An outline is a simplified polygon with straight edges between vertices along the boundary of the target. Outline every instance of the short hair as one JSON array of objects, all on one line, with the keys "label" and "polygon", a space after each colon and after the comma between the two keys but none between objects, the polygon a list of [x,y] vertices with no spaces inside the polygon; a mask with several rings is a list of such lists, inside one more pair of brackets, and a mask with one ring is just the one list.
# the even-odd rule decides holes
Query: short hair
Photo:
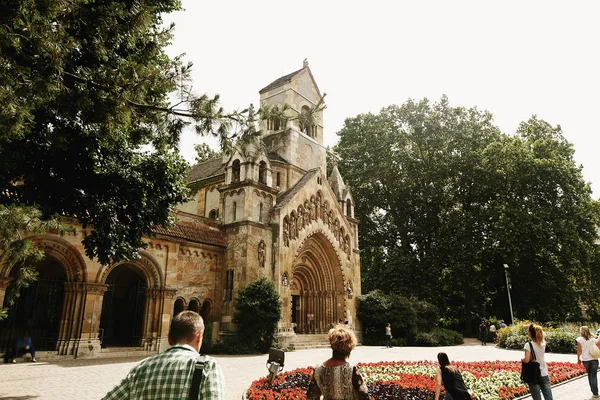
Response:
[{"label": "short hair", "polygon": [[356,347],[357,343],[356,338],[354,334],[348,327],[342,325],[338,325],[333,328],[329,330],[328,335],[329,341],[332,349],[334,353],[345,358],[349,356],[352,350]]},{"label": "short hair", "polygon": [[204,329],[204,323],[202,318],[197,312],[187,310],[189,311],[182,311],[174,317],[171,323],[168,336],[173,344],[180,343],[188,343],[193,341],[195,336],[199,333],[203,333]]}]

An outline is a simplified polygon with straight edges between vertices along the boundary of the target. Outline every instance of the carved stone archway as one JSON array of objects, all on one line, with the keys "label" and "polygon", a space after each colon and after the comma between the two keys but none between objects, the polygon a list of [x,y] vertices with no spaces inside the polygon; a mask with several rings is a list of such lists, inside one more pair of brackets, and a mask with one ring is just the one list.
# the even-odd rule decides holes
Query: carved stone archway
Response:
[{"label": "carved stone archway", "polygon": [[327,332],[331,325],[341,319],[345,319],[346,307],[344,292],[344,277],[339,257],[330,241],[321,233],[315,233],[306,239],[298,251],[294,261],[290,289],[292,309],[291,321],[296,324],[296,333],[302,334]]}]

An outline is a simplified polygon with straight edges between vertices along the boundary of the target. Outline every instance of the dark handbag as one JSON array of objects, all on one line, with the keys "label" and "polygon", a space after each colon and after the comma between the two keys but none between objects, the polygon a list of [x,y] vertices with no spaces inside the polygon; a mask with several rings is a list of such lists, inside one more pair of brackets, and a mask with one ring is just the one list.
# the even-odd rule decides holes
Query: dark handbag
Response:
[{"label": "dark handbag", "polygon": [[539,384],[542,380],[540,368],[540,364],[536,360],[535,353],[531,342],[528,342],[530,347],[531,358],[529,363],[522,362],[521,380],[526,383],[531,384]]}]

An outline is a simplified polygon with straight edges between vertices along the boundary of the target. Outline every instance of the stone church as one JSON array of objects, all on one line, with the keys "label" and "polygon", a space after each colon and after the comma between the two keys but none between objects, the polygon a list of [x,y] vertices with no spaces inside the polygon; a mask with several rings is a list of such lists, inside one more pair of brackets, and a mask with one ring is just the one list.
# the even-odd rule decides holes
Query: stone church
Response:
[{"label": "stone church", "polygon": [[[0,322],[0,352],[11,346],[16,335],[27,330],[44,356],[103,357],[157,352],[168,348],[167,335],[171,317],[184,309],[196,310],[204,317],[213,341],[234,331],[234,301],[237,293],[251,282],[264,276],[273,281],[283,304],[277,335],[280,346],[290,347],[326,332],[333,322],[343,321],[360,331],[356,315],[356,296],[360,294],[360,267],[357,223],[352,195],[334,164],[328,177],[322,112],[318,111],[310,127],[293,118],[283,126],[276,120],[261,121],[263,136],[230,155],[200,163],[191,168],[187,181],[194,193],[192,200],[177,207],[178,223],[171,228],[155,228],[155,236],[146,238],[147,248],[139,251],[139,259],[103,266],[86,257],[81,241],[86,233],[74,220],[70,222],[77,230],[64,236],[48,234],[32,238],[48,255],[38,266],[39,280],[23,291],[7,320]],[[260,90],[260,106],[289,106],[294,113],[306,112],[318,104],[322,96],[306,60],[301,69],[277,79]],[[0,265],[0,303],[15,272]]]}]

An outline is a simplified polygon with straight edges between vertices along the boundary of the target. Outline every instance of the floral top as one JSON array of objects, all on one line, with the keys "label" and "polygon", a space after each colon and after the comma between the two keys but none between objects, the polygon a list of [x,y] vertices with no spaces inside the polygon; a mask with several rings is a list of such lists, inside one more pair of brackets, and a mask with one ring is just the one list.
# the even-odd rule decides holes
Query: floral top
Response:
[{"label": "floral top", "polygon": [[324,400],[369,400],[368,390],[358,368],[347,362],[344,365],[335,367],[326,367],[321,364],[317,365],[314,369],[307,393],[308,400],[319,400],[321,395],[323,395]]}]

